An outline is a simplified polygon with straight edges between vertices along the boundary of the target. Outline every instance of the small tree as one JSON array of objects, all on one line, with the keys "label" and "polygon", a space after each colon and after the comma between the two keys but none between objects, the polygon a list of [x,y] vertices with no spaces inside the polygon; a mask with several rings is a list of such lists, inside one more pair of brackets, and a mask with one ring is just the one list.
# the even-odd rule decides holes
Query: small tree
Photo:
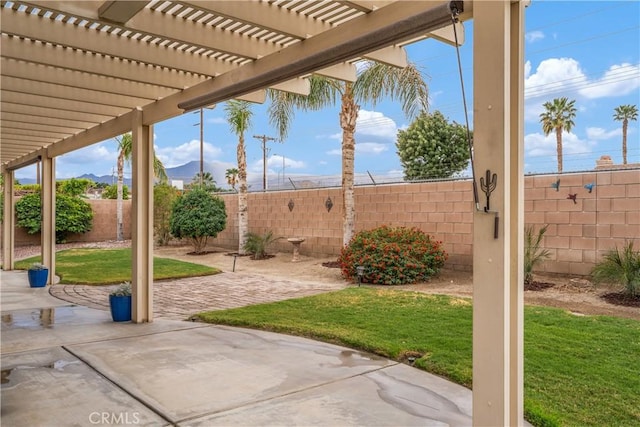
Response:
[{"label": "small tree", "polygon": [[[104,188],[102,195],[102,199],[112,199],[117,200],[117,193],[118,185],[109,185]],[[122,185],[122,200],[129,200],[129,190],[127,185]]]},{"label": "small tree", "polygon": [[199,188],[195,188],[177,198],[173,206],[170,222],[170,228],[171,234],[177,238],[189,238],[194,246],[194,252],[198,254],[203,252],[207,243],[208,237],[216,237],[218,233],[224,230],[226,226],[226,212],[224,202],[220,197],[213,196],[203,189]]},{"label": "small tree", "polygon": [[[61,194],[56,194],[56,216],[55,221],[56,243],[64,243],[68,234],[73,233],[84,233],[90,231],[92,227],[93,212],[91,206],[85,201],[78,197]],[[26,229],[27,233],[34,234],[41,231],[41,226],[42,210],[40,193],[36,192],[24,196],[17,201],[15,205],[17,225]]]},{"label": "small tree", "polygon": [[634,250],[633,242],[630,242],[620,251],[617,247],[607,252],[601,261],[592,269],[591,274],[595,283],[606,282],[613,283],[623,288],[625,294],[631,297],[640,297],[640,251]]},{"label": "small tree", "polygon": [[88,189],[95,186],[95,182],[89,179],[85,178],[73,178],[66,180],[62,181],[58,181],[56,187],[58,192],[72,196],[83,197]]},{"label": "small tree", "polygon": [[533,269],[543,261],[549,257],[550,253],[548,250],[541,247],[542,240],[547,230],[548,225],[546,225],[540,229],[536,235],[532,226],[525,228],[525,241],[524,264],[524,284],[529,285],[533,283]]},{"label": "small tree", "polygon": [[253,254],[252,258],[255,260],[258,260],[266,258],[268,254],[267,251],[268,247],[276,241],[283,237],[274,237],[272,231],[268,231],[263,235],[251,232],[247,233],[246,242],[244,248],[247,252]]},{"label": "small tree", "polygon": [[164,184],[159,184],[154,187],[154,231],[156,242],[161,246],[166,245],[171,238],[170,225],[171,214],[173,205],[178,196],[178,190],[170,185]]},{"label": "small tree", "polygon": [[449,123],[440,112],[436,111],[432,114],[423,113],[405,130],[398,131],[398,139],[396,144],[406,180],[416,180],[434,178],[447,178],[465,169],[469,162],[470,158],[465,126],[455,123]]}]

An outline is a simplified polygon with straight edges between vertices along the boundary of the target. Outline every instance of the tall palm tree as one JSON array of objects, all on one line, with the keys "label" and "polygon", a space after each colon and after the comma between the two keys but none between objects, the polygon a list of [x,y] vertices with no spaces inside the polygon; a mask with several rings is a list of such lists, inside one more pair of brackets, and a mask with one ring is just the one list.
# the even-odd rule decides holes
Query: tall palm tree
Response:
[{"label": "tall palm tree", "polygon": [[225,171],[225,177],[228,183],[235,192],[235,187],[237,183],[238,175],[238,169],[236,168],[230,168]]},{"label": "tall palm tree", "polygon": [[[118,143],[117,174],[117,230],[116,237],[118,241],[122,241],[124,239],[123,216],[123,199],[124,163],[130,161],[132,156],[132,137],[131,133],[127,133],[115,138]],[[168,178],[164,165],[154,154],[153,165],[154,175],[162,183],[167,182]]]},{"label": "tall palm tree", "polygon": [[234,100],[230,100],[225,103],[225,107],[226,117],[231,127],[232,132],[238,136],[237,154],[238,178],[239,191],[238,196],[238,224],[239,246],[238,253],[242,255],[245,254],[245,246],[248,229],[247,186],[246,155],[244,137],[245,132],[250,128],[253,114],[250,107],[250,103],[246,101]]},{"label": "tall palm tree", "polygon": [[620,105],[614,109],[615,112],[613,116],[614,120],[618,121],[622,121],[622,146],[623,164],[627,164],[627,136],[628,124],[629,120],[637,120],[638,114],[638,109],[636,105]]},{"label": "tall palm tree", "polygon": [[544,102],[543,107],[547,110],[540,114],[540,119],[545,136],[549,135],[552,131],[556,131],[558,173],[563,172],[562,134],[563,130],[570,132],[574,125],[573,120],[576,114],[575,100],[570,101],[565,97],[555,99],[551,102]]},{"label": "tall palm tree", "polygon": [[370,103],[374,106],[383,99],[400,100],[404,114],[411,119],[428,108],[428,88],[418,68],[413,63],[404,68],[399,68],[371,61],[363,61],[360,65],[356,82],[345,82],[318,76],[310,77],[311,90],[309,95],[305,96],[276,91],[269,91],[271,102],[269,109],[270,122],[279,130],[281,140],[286,137],[296,108],[304,110],[317,110],[334,104],[338,96],[341,101],[341,110],[339,116],[342,133],[342,182],[343,204],[343,245],[348,244],[354,234],[355,224],[354,183],[354,163],[356,122],[360,107],[359,103]]}]

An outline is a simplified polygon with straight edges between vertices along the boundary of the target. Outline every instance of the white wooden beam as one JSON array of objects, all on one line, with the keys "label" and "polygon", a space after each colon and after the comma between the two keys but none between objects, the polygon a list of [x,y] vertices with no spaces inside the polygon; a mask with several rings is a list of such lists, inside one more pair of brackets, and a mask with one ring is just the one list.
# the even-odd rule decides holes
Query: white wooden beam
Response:
[{"label": "white wooden beam", "polygon": [[13,170],[3,170],[4,186],[3,191],[4,197],[2,231],[2,239],[3,243],[2,247],[3,259],[3,263],[2,267],[4,271],[9,271],[14,269],[15,263],[15,197],[14,193],[15,175]]},{"label": "white wooden beam", "polygon": [[363,55],[364,58],[371,60],[400,68],[405,68],[408,64],[407,54],[403,47],[395,46],[389,46]]},{"label": "white wooden beam", "polygon": [[[523,274],[522,270],[524,217],[523,166],[523,29],[523,8],[517,3],[513,5],[509,2],[476,2],[474,9],[474,127],[475,170],[480,177],[490,171],[489,180],[496,175],[496,186],[490,197],[490,213],[479,211],[474,214],[473,243],[473,425],[522,425],[522,334]],[[481,183],[477,183],[480,192]]]},{"label": "white wooden beam", "polygon": [[55,224],[56,212],[55,208],[56,202],[55,159],[45,158],[41,161],[42,169],[41,202],[42,213],[41,234],[41,251],[42,263],[49,269],[48,284],[53,284],[55,275],[55,259],[56,229]]},{"label": "white wooden beam", "polygon": [[2,31],[6,34],[19,36],[64,46],[145,63],[175,69],[211,76],[220,71],[214,67],[215,62],[206,56],[200,55],[195,55],[175,49],[168,49],[159,45],[119,36],[45,18],[30,16],[3,7],[0,11],[0,18],[3,24]]},{"label": "white wooden beam", "polygon": [[[102,76],[111,77],[129,81],[176,89],[181,89],[203,81],[205,76],[167,68],[135,62],[110,56],[94,55],[80,50],[45,44],[3,34],[1,38],[2,44],[2,57],[15,59],[31,63],[40,64]],[[218,61],[212,61],[217,71],[224,72],[237,67]]]},{"label": "white wooden beam", "polygon": [[347,63],[334,64],[335,65],[318,70],[313,73],[314,74],[349,82],[355,82],[357,79],[357,70],[354,64]]},{"label": "white wooden beam", "polygon": [[143,114],[141,109],[135,109],[130,116],[132,129],[132,191],[133,195],[132,210],[132,321],[136,323],[153,322],[153,221],[149,220],[153,217],[153,131],[151,126],[142,125]]},{"label": "white wooden beam", "polygon": [[302,78],[297,78],[290,80],[277,84],[273,85],[270,87],[273,89],[302,95],[309,95],[310,91],[310,83],[308,79]]}]

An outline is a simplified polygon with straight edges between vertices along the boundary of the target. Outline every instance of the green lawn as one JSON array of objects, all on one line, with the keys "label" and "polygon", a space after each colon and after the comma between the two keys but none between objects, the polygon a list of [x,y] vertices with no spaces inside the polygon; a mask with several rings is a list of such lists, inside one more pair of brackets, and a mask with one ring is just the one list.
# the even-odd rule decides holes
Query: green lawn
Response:
[{"label": "green lawn", "polygon": [[[206,322],[257,328],[310,337],[372,352],[398,360],[409,350],[425,354],[415,363],[419,367],[444,376],[470,388],[472,384],[472,307],[469,299],[394,290],[362,288],[350,288],[341,291],[303,298],[230,310],[201,313],[196,317]],[[625,426],[640,425],[640,322],[604,316],[579,317],[558,309],[531,306],[525,308],[525,417],[535,425],[590,426]]]},{"label": "green lawn", "polygon": [[[61,277],[61,283],[68,284],[78,284],[99,285],[119,283],[126,281],[131,281],[132,274],[131,270],[132,260],[131,249],[81,249],[72,249],[56,252],[56,274]],[[221,271],[211,267],[165,258],[154,257],[154,280],[172,279],[216,274]],[[27,269],[31,263],[41,261],[40,255],[16,262],[16,269]]]}]

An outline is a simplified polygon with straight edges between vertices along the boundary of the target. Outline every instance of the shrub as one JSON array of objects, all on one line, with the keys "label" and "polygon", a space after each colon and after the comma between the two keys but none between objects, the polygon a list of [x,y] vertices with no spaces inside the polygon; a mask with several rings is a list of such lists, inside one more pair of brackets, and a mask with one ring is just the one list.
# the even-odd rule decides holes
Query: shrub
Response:
[{"label": "shrub", "polygon": [[172,206],[178,196],[178,189],[167,184],[159,184],[154,187],[154,233],[157,244],[164,247],[171,239],[170,222]]},{"label": "shrub", "polygon": [[216,237],[218,233],[225,229],[226,225],[226,214],[224,202],[221,198],[211,195],[203,189],[197,188],[178,197],[173,205],[170,223],[170,232],[177,238],[189,238],[193,244],[195,253],[202,253],[207,242],[208,237]]},{"label": "shrub", "polygon": [[546,225],[540,229],[539,228],[537,235],[534,236],[533,226],[527,227],[525,229],[524,278],[524,285],[530,285],[533,281],[533,269],[546,259],[549,258],[550,252],[547,250],[541,248],[542,239],[547,230],[548,225]]},{"label": "shrub", "polygon": [[[84,233],[90,231],[92,227],[93,213],[91,206],[85,201],[77,197],[71,196],[64,194],[56,194],[56,216],[55,221],[56,243],[64,243],[69,233]],[[40,193],[34,193],[23,196],[15,203],[16,221],[17,225],[26,229],[27,233],[32,234],[40,232],[41,228],[41,198]]]},{"label": "shrub", "polygon": [[632,297],[640,296],[640,251],[634,251],[633,242],[629,242],[621,252],[616,245],[615,249],[608,251],[600,262],[598,262],[592,270],[591,275],[595,283],[608,282],[616,284],[624,288],[624,293]]},{"label": "shrub", "polygon": [[[105,187],[102,193],[102,199],[113,199],[113,200],[117,199],[117,184],[113,184],[115,185],[109,185]],[[127,185],[123,185],[123,200],[128,200],[129,198],[129,190]]]},{"label": "shrub", "polygon": [[364,267],[363,282],[378,284],[407,284],[426,280],[438,273],[448,256],[441,246],[441,242],[432,240],[430,236],[416,228],[382,226],[378,228],[357,233],[348,244],[342,250],[338,260],[344,277],[350,280],[357,280],[356,266]]},{"label": "shrub", "polygon": [[256,233],[252,233],[250,232],[246,234],[246,242],[244,245],[244,249],[249,253],[253,254],[253,259],[257,260],[265,258],[267,255],[267,250],[270,245],[277,240],[281,239],[281,237],[273,237],[273,231],[267,231],[264,235],[260,235]]},{"label": "shrub", "polygon": [[92,180],[84,178],[72,178],[70,179],[56,182],[56,189],[58,193],[62,193],[71,196],[77,196],[82,197],[86,193],[87,189],[94,186],[95,184]]}]

